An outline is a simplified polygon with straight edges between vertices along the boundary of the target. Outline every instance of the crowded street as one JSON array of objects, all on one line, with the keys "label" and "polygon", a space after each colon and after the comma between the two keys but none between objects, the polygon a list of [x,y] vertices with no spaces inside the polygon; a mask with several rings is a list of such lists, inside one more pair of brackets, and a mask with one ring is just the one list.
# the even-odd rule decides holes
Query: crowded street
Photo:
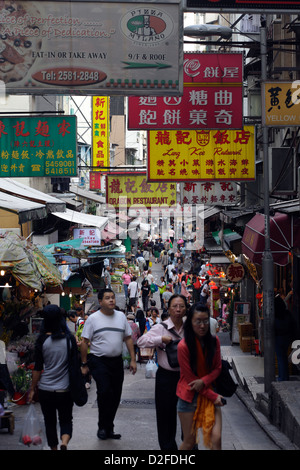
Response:
[{"label": "crowded street", "polygon": [[[98,450],[103,451],[103,460],[107,454],[111,457],[115,451],[115,458],[121,457],[123,450],[128,457],[128,451],[147,451],[143,455],[159,450],[156,427],[155,401],[154,397],[155,382],[154,378],[145,378],[146,362],[138,363],[137,372],[134,376],[126,368],[121,402],[116,416],[115,425],[116,431],[123,435],[119,441],[112,440],[102,441],[97,438],[97,412],[96,389],[94,381],[91,382],[91,387],[88,391],[88,403],[83,407],[74,406],[73,417],[74,433],[69,445],[68,450]],[[271,425],[263,420],[261,424],[251,413],[239,395],[235,395],[227,400],[227,404],[222,409],[222,450],[280,450],[279,443],[293,449],[292,444],[285,441],[285,437],[274,429],[272,438],[267,432]],[[11,403],[10,408],[15,416],[15,430],[12,436],[5,430],[0,430],[0,450],[33,450],[32,446],[27,448],[19,442],[23,422],[28,406],[19,406]],[[236,344],[232,347],[228,332],[219,331],[218,335],[220,339],[222,356],[231,360],[233,356],[245,355]],[[162,274],[161,263],[153,263],[152,268],[154,280],[158,281]],[[125,308],[125,297],[123,291],[116,294],[116,300],[119,308]],[[178,419],[177,434],[177,441],[180,445],[181,437],[181,427]],[[155,291],[153,298],[159,304],[159,294]],[[42,418],[39,403],[35,403],[41,420]],[[97,296],[93,295],[92,300],[97,306]],[[204,450],[200,436],[199,450]],[[238,387],[240,394],[248,395]],[[68,321],[71,330],[73,325]],[[44,450],[49,449],[46,444]],[[139,276],[139,285],[142,280]]]},{"label": "crowded street", "polygon": [[299,0],[277,2],[229,0],[60,0],[50,1],[0,0],[0,451],[50,451],[49,456],[59,451],[101,451],[99,463],[132,467],[150,465],[202,465],[200,450],[285,451],[300,450],[300,27]]}]

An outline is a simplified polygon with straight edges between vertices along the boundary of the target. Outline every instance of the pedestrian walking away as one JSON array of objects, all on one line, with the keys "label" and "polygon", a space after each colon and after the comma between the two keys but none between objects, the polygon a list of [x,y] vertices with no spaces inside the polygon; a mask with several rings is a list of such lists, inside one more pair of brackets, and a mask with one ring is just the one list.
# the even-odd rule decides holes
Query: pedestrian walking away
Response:
[{"label": "pedestrian walking away", "polygon": [[128,286],[128,293],[129,303],[129,307],[134,314],[136,313],[138,296],[139,292],[139,288],[136,276],[133,276],[132,280]]},{"label": "pedestrian walking away", "polygon": [[197,442],[197,429],[202,428],[204,445],[208,448],[215,450],[221,450],[221,440],[222,420],[220,407],[223,406],[222,397],[213,390],[213,385],[221,371],[221,360],[220,343],[218,337],[212,335],[210,331],[210,316],[208,308],[199,303],[193,305],[187,316],[184,326],[184,339],[178,344],[178,359],[180,367],[180,377],[177,388],[178,402],[177,406],[183,433],[183,442],[179,450],[192,450]]},{"label": "pedestrian walking away", "polygon": [[132,277],[133,277],[128,268],[125,268],[125,272],[122,275],[123,284],[125,297],[127,300],[128,294],[128,287],[131,281],[132,281]]},{"label": "pedestrian walking away", "polygon": [[32,401],[38,384],[39,401],[44,418],[47,441],[51,450],[56,450],[59,443],[57,432],[57,413],[59,421],[61,444],[60,449],[65,451],[72,436],[73,426],[72,422],[73,402],[71,394],[69,390],[69,366],[67,344],[67,340],[71,340],[71,354],[78,358],[78,352],[76,342],[74,337],[70,332],[67,327],[60,308],[55,305],[47,305],[43,311],[43,328],[41,333],[36,340],[35,351],[35,363],[32,375],[32,383],[28,398],[30,404]]},{"label": "pedestrian walking away", "polygon": [[111,289],[111,277],[110,268],[111,267],[107,266],[104,273],[104,280],[105,286],[106,288]]},{"label": "pedestrian walking away", "polygon": [[[82,364],[82,373],[85,374],[90,370],[97,387],[98,419],[98,430],[97,435],[99,439],[120,439],[121,435],[114,432],[114,420],[120,401],[124,377],[124,372],[122,354],[124,341],[126,345],[131,359],[129,368],[134,375],[137,368],[134,346],[131,335],[132,333],[130,326],[123,312],[115,310],[116,301],[114,292],[110,289],[103,289],[98,294],[100,309],[89,317],[85,323],[82,334],[81,356]],[[90,344],[90,357],[87,363],[87,353]]]},{"label": "pedestrian walking away", "polygon": [[178,340],[177,334],[183,338],[183,318],[186,314],[187,310],[187,303],[185,297],[178,295],[173,295],[170,299],[168,305],[169,318],[165,321],[152,326],[148,332],[138,339],[138,347],[143,348],[156,348],[157,354],[158,369],[156,373],[155,392],[155,399],[158,439],[161,451],[175,451],[178,449],[176,441],[177,419],[177,399],[176,390],[179,377],[179,368],[172,368],[169,364],[165,348],[170,342]]}]

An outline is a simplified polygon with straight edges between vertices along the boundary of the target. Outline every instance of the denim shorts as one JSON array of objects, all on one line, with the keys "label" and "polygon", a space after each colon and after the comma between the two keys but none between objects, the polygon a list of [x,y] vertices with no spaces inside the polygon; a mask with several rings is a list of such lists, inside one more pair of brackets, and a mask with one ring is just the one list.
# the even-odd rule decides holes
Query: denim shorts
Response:
[{"label": "denim shorts", "polygon": [[193,400],[191,403],[183,400],[182,399],[178,397],[177,407],[177,411],[180,412],[184,413],[185,412],[189,412],[194,413],[197,407],[197,401],[198,395],[199,394],[195,393]]}]

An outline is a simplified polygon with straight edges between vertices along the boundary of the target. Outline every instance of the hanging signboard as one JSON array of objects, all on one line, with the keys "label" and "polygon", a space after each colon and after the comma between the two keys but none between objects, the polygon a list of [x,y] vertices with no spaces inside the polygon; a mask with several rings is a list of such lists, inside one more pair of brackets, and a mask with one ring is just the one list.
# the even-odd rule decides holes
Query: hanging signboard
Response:
[{"label": "hanging signboard", "polygon": [[148,181],[195,181],[199,180],[210,181],[218,180],[225,181],[246,181],[255,180],[255,131],[254,126],[245,126],[243,130],[216,131],[208,130],[148,131]]},{"label": "hanging signboard", "polygon": [[106,202],[116,208],[127,204],[127,208],[133,205],[142,205],[149,209],[152,206],[172,206],[176,204],[176,183],[151,183],[147,181],[146,173],[141,173],[134,172],[130,173],[115,173],[107,175],[106,188]]},{"label": "hanging signboard", "polygon": [[263,122],[266,126],[279,127],[300,126],[300,81],[286,82],[282,82],[278,81],[263,83],[264,109],[264,113],[262,113]]},{"label": "hanging signboard", "polygon": [[161,94],[177,95],[182,94],[182,63],[183,52],[182,9],[180,0],[166,0],[153,3],[117,0],[103,1],[90,0],[82,2],[69,0],[43,1],[1,0],[0,5],[0,29],[1,41],[0,64],[0,79],[5,83],[7,93],[46,94],[96,94],[100,95]]},{"label": "hanging signboard", "polygon": [[256,12],[260,14],[264,12],[270,13],[272,12],[276,13],[280,12],[285,13],[299,13],[300,4],[300,0],[291,0],[276,2],[269,0],[184,0],[184,11],[188,11],[197,12],[201,11],[206,12],[210,12],[215,11],[219,13],[222,12],[228,12],[235,13],[240,12],[245,13],[249,12],[252,13]]},{"label": "hanging signboard", "polygon": [[87,246],[101,246],[101,234],[99,229],[95,228],[81,228],[79,229],[74,229],[73,232],[74,239],[82,239],[82,245]]},{"label": "hanging signboard", "polygon": [[237,186],[235,182],[201,182],[191,182],[180,183],[180,193],[181,205],[190,204],[203,204],[206,206],[226,206],[235,205],[238,203]]},{"label": "hanging signboard", "polygon": [[109,124],[110,110],[109,106],[110,102],[110,98],[103,96],[101,97],[97,96],[93,96],[92,99],[92,166],[103,170],[109,166],[109,154],[110,150],[109,135]]},{"label": "hanging signboard", "polygon": [[90,190],[94,190],[101,189],[101,172],[97,171],[91,171],[89,174],[89,184]]},{"label": "hanging signboard", "polygon": [[0,177],[72,177],[77,175],[77,144],[76,139],[77,133],[76,116],[43,116],[34,117],[26,117],[22,116],[14,117],[0,117]]},{"label": "hanging signboard", "polygon": [[132,130],[145,129],[205,129],[241,129],[243,125],[243,53],[199,53],[184,53],[184,88],[182,97],[158,97],[154,96],[142,97],[128,97],[128,129]]}]

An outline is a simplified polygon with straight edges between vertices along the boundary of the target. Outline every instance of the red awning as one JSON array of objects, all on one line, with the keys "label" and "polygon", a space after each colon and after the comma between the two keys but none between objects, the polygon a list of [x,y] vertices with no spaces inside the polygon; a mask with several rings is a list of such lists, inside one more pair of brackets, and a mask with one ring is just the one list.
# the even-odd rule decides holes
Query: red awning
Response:
[{"label": "red awning", "polygon": [[[289,253],[294,249],[292,248],[300,247],[300,220],[283,213],[276,213],[274,216],[270,217],[270,247],[273,257],[274,263],[283,266],[287,265],[289,261]],[[242,241],[242,253],[249,257],[252,262],[258,264],[262,265],[262,257],[265,247],[265,219],[264,215],[259,213],[254,216],[246,225]]]}]

